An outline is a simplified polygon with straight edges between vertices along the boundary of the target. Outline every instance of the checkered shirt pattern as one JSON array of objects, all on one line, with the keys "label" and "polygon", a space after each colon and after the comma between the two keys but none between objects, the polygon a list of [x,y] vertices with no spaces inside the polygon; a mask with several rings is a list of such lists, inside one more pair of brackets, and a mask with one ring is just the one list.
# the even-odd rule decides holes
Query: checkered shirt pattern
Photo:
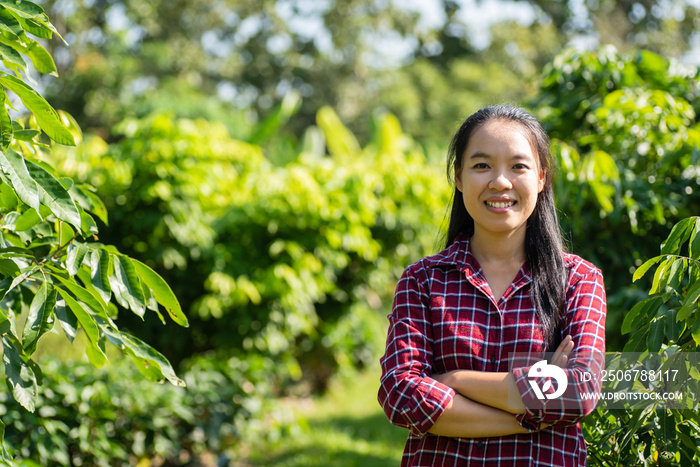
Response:
[{"label": "checkered shirt pattern", "polygon": [[[599,375],[604,362],[606,301],[602,273],[590,263],[573,254],[564,254],[565,267],[569,272],[566,296],[566,312],[562,325],[562,336],[572,335],[575,346],[566,370],[569,386],[561,400],[538,401],[528,381],[528,367],[509,368],[509,355],[513,353],[543,356],[546,347],[541,326],[530,297],[530,278],[527,262],[521,269],[501,299],[496,301],[478,263],[470,251],[468,239],[458,238],[452,245],[437,255],[424,258],[406,269],[397,286],[390,322],[385,355],[381,358],[382,372],[379,401],[391,423],[410,429],[401,466],[586,466],[586,449],[579,421],[595,408],[595,402],[565,403],[571,392],[596,391],[600,389],[596,380],[581,383],[580,373],[586,371]],[[453,389],[431,378],[430,374],[447,372],[458,369],[498,372],[511,371],[528,411],[515,417],[531,433],[487,438],[458,438],[434,435],[427,432],[456,394]],[[553,426],[536,432],[541,421]]]}]

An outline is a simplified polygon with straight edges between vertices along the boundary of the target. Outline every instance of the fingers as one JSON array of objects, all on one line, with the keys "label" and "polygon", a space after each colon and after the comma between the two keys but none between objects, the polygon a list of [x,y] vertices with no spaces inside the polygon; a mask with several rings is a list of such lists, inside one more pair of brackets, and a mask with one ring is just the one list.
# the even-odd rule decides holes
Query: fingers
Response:
[{"label": "fingers", "polygon": [[568,362],[570,353],[574,350],[574,343],[572,337],[568,334],[563,340],[554,353],[551,360],[551,363],[562,368],[566,367]]}]

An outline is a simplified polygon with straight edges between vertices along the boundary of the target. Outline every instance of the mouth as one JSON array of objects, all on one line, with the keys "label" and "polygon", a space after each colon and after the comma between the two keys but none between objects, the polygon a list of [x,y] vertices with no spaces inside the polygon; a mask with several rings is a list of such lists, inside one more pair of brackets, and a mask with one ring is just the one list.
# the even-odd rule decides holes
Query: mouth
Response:
[{"label": "mouth", "polygon": [[511,207],[516,204],[516,201],[510,200],[506,201],[484,201],[484,205],[485,204],[490,207],[497,208],[506,208]]}]

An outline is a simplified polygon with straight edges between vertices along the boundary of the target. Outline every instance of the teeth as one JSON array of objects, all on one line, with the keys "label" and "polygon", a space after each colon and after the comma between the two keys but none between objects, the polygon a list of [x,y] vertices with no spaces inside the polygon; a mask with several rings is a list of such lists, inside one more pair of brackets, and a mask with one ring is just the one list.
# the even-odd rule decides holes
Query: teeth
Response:
[{"label": "teeth", "polygon": [[499,208],[504,208],[512,206],[514,203],[514,201],[504,202],[494,202],[486,201],[486,204],[492,207]]}]

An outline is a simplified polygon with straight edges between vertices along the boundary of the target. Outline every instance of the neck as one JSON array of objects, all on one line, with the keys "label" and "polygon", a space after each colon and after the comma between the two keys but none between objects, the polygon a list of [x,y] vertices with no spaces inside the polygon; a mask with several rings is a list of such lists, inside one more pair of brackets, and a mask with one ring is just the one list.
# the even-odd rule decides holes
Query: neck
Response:
[{"label": "neck", "polygon": [[491,263],[516,263],[521,266],[526,260],[525,247],[525,225],[523,228],[515,231],[502,234],[494,234],[490,232],[486,233],[477,228],[470,239],[470,247],[472,253],[480,264]]}]

